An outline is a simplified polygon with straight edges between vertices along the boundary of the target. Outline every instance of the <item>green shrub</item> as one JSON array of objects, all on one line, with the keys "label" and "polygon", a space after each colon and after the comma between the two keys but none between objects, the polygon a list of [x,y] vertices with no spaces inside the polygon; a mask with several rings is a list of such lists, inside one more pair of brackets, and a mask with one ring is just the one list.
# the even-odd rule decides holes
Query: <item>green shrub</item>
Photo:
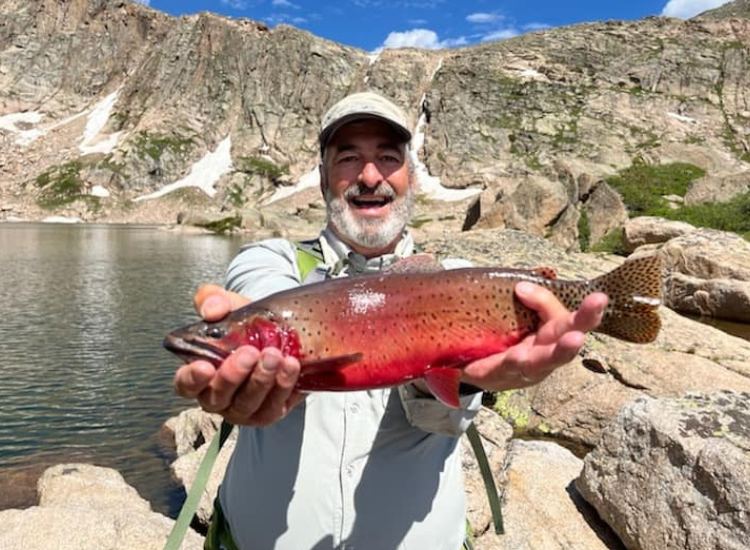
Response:
[{"label": "green shrub", "polygon": [[683,221],[698,227],[706,227],[726,231],[735,232],[750,241],[750,191],[741,195],[736,196],[729,201],[720,203],[712,203],[684,206],[676,210],[668,211],[664,217],[675,220]]},{"label": "green shrub", "polygon": [[620,171],[618,175],[607,177],[607,182],[621,194],[631,216],[641,216],[645,215],[666,217],[670,209],[663,195],[675,195],[684,196],[689,186],[692,181],[705,175],[705,171],[699,167],[686,163],[674,163],[662,165],[651,165],[641,161],[636,161],[629,167]]},{"label": "green shrub", "polygon": [[224,234],[235,230],[241,227],[242,223],[242,217],[239,213],[231,216],[203,224],[199,226],[215,233]]},{"label": "green shrub", "polygon": [[[697,227],[703,227],[736,233],[750,241],[750,192],[739,195],[726,202],[695,205],[671,208],[662,196],[671,194],[684,196],[691,182],[696,179],[705,175],[705,171],[698,167],[687,163],[675,163],[663,165],[650,165],[637,160],[632,166],[607,179],[608,183],[621,194],[631,217],[640,216],[657,216],[673,220],[686,222]],[[592,249],[617,252],[617,237],[612,235],[605,238]],[[581,230],[579,221],[579,234]]]},{"label": "green shrub", "polygon": [[185,138],[177,136],[163,136],[149,133],[145,131],[140,131],[136,138],[135,146],[137,155],[141,158],[147,156],[158,161],[166,150],[169,150],[176,154],[184,154],[192,147],[193,143],[192,138]]},{"label": "green shrub", "polygon": [[258,157],[246,157],[242,156],[237,158],[236,166],[238,171],[249,174],[256,174],[274,181],[289,173],[289,165],[280,166],[266,159]]},{"label": "green shrub", "polygon": [[623,238],[624,228],[615,228],[604,235],[601,240],[591,246],[591,252],[601,252],[623,256],[627,256],[628,252],[625,247]]},{"label": "green shrub", "polygon": [[589,250],[591,231],[588,217],[588,213],[584,210],[582,210],[577,224],[578,232],[579,246],[580,244],[581,251],[585,252]]},{"label": "green shrub", "polygon": [[38,204],[44,208],[54,208],[72,202],[77,199],[88,196],[82,194],[83,183],[80,176],[80,172],[83,166],[81,162],[76,160],[62,165],[49,168],[35,179],[35,184],[43,190],[38,199]]}]

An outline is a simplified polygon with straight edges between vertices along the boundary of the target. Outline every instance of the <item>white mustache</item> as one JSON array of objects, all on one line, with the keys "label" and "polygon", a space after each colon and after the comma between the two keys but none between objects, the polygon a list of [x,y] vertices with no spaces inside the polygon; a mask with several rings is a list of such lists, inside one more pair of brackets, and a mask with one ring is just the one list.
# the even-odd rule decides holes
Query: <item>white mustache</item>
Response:
[{"label": "white mustache", "polygon": [[372,189],[363,184],[359,183],[354,186],[352,186],[345,190],[342,196],[347,200],[353,199],[364,195],[367,196],[382,196],[391,199],[395,199],[396,194],[393,188],[386,183],[378,184],[377,188]]}]

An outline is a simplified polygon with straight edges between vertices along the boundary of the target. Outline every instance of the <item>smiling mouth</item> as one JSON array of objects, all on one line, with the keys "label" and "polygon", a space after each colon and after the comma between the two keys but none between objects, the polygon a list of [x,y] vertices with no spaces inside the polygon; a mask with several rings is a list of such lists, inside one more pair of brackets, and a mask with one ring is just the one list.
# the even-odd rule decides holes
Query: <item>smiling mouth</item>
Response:
[{"label": "smiling mouth", "polygon": [[354,197],[348,201],[355,207],[360,209],[377,208],[384,207],[393,200],[389,197],[378,195],[367,195]]}]

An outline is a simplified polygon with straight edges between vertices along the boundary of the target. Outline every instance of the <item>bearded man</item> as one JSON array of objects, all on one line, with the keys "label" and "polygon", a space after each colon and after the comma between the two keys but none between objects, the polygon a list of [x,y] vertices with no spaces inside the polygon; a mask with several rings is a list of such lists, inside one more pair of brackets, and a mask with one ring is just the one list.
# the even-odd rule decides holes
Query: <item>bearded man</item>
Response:
[{"label": "bearded man", "polygon": [[[279,350],[240,346],[218,369],[203,360],[183,365],[174,376],[177,394],[196,399],[206,411],[220,413],[227,421],[241,426],[237,444],[220,490],[207,547],[249,550],[389,550],[459,550],[465,538],[465,501],[458,440],[482,403],[479,388],[496,391],[533,385],[576,356],[583,343],[584,333],[597,327],[607,300],[601,293],[589,296],[578,311],[569,313],[549,291],[526,282],[516,286],[516,297],[539,314],[542,321],[539,331],[502,353],[478,360],[463,368],[462,380],[470,385],[460,399],[460,409],[452,409],[435,399],[421,380],[395,388],[350,392],[317,392],[307,395],[294,390],[301,365],[294,357],[284,357]],[[217,320],[252,300],[313,281],[377,271],[414,253],[414,243],[407,229],[418,185],[409,148],[411,136],[403,111],[382,95],[366,92],[349,95],[334,105],[323,118],[319,135],[321,190],[327,207],[327,224],[314,244],[322,261],[303,281],[295,244],[281,238],[247,245],[228,267],[226,289],[206,284],[195,296],[196,309],[207,320]]]}]

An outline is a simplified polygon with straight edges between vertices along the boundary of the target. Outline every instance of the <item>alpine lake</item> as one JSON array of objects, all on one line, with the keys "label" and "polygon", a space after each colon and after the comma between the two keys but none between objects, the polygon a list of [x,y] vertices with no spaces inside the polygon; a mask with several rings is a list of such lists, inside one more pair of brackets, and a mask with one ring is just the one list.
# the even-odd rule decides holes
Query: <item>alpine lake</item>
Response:
[{"label": "alpine lake", "polygon": [[153,227],[133,226],[6,223],[0,225],[0,375],[0,509],[28,507],[36,503],[36,480],[46,467],[60,463],[83,462],[117,469],[157,511],[175,517],[184,498],[184,490],[170,477],[169,464],[175,457],[172,439],[161,429],[165,421],[193,403],[173,395],[172,377],[180,360],[162,348],[161,341],[170,330],[199,319],[192,307],[192,295],[202,282],[223,283],[225,269],[244,241],[238,237],[184,234]]},{"label": "alpine lake", "polygon": [[[46,467],[60,463],[83,462],[114,468],[159,512],[175,517],[186,493],[172,478],[168,466],[175,458],[172,439],[163,429],[164,422],[193,403],[173,395],[172,377],[180,361],[161,347],[162,338],[171,330],[198,319],[192,308],[192,295],[203,282],[223,283],[225,268],[248,237],[187,234],[146,226],[78,225],[22,223],[4,223],[0,227],[0,375],[0,509],[29,507],[36,503],[36,480]],[[750,340],[750,326],[709,320],[712,325]]]}]

